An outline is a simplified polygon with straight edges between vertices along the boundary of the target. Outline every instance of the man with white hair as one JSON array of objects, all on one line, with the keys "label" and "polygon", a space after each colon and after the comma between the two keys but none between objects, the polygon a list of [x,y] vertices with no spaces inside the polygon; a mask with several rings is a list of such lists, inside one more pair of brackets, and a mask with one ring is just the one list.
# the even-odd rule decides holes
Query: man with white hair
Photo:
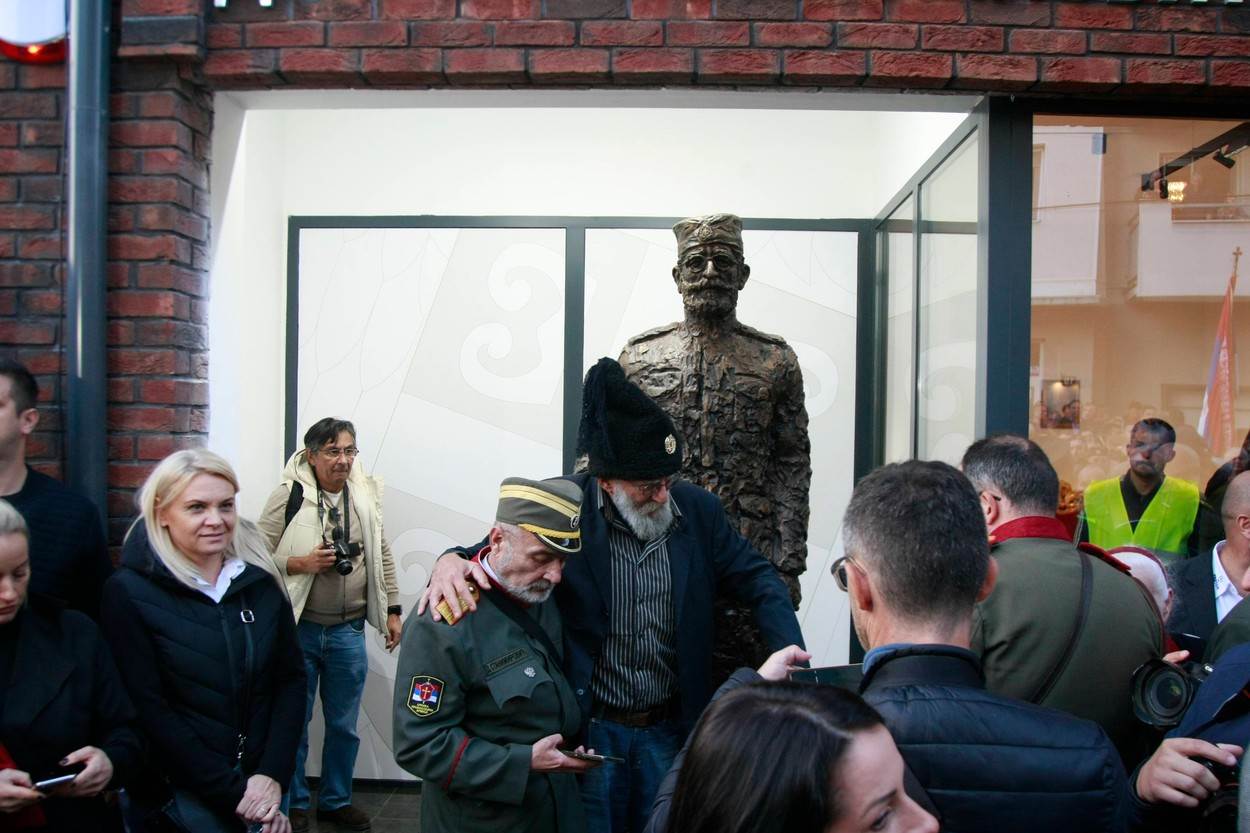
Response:
[{"label": "man with white hair", "polygon": [[501,482],[495,524],[490,530],[487,547],[474,558],[489,581],[477,614],[455,623],[411,616],[404,630],[396,680],[394,711],[394,751],[398,764],[424,780],[421,805],[421,830],[463,833],[503,833],[538,830],[554,833],[585,833],[584,817],[575,774],[595,764],[566,755],[559,748],[577,732],[582,720],[577,698],[562,669],[563,641],[559,611],[549,597],[562,578],[567,561],[581,557],[581,488],[564,478],[536,481],[513,477]]},{"label": "man with white hair", "polygon": [[1250,589],[1250,472],[1243,472],[1229,482],[1221,509],[1226,540],[1218,542],[1211,552],[1182,562],[1173,567],[1173,583],[1177,596],[1176,603],[1168,624],[1169,632],[1191,634],[1205,640],[1211,637],[1216,627],[1238,604]]}]

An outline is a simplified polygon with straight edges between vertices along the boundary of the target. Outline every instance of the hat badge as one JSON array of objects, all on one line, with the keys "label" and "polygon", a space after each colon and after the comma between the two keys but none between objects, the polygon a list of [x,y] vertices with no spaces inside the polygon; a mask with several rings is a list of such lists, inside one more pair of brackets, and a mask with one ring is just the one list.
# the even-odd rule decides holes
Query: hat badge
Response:
[{"label": "hat badge", "polygon": [[675,437],[671,433],[664,438],[664,448],[666,453],[670,455],[674,454],[677,449],[677,442]]},{"label": "hat badge", "polygon": [[716,233],[707,223],[702,223],[695,235],[697,240],[704,242],[708,241]]},{"label": "hat badge", "polygon": [[569,525],[571,530],[576,530],[579,528],[580,520],[580,515],[576,514],[571,517],[569,521]]}]

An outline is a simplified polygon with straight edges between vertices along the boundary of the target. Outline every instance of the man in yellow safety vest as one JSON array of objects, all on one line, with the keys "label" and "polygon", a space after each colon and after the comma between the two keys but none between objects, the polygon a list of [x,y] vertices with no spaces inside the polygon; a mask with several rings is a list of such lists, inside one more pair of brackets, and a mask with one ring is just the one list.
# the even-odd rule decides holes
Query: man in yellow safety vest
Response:
[{"label": "man in yellow safety vest", "polygon": [[1194,555],[1196,551],[1194,527],[1199,505],[1199,490],[1194,483],[1164,475],[1165,466],[1174,456],[1175,429],[1163,419],[1146,418],[1133,425],[1127,449],[1129,470],[1123,477],[1092,482],[1085,492],[1080,537],[1104,549],[1132,545],[1150,549],[1167,564]]}]

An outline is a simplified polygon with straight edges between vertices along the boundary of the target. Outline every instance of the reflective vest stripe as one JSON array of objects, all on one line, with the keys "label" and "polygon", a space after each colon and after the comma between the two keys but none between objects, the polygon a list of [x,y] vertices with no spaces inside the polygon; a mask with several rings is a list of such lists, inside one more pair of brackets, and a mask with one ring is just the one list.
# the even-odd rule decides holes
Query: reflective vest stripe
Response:
[{"label": "reflective vest stripe", "polygon": [[1129,521],[1118,478],[1098,481],[1089,486],[1085,494],[1085,513],[1090,542],[1104,549],[1130,545],[1171,553],[1183,554],[1187,552],[1187,543],[1198,511],[1199,495],[1197,487],[1188,481],[1167,477],[1139,520],[1135,531]]}]

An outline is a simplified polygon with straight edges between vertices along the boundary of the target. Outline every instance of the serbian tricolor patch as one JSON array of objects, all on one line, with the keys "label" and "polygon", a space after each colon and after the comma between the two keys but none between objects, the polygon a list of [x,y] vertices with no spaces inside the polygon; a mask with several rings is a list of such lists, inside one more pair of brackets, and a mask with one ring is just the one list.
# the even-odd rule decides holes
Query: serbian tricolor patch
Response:
[{"label": "serbian tricolor patch", "polygon": [[424,718],[432,715],[438,711],[445,685],[443,681],[432,676],[421,675],[413,677],[407,706],[416,716]]}]

